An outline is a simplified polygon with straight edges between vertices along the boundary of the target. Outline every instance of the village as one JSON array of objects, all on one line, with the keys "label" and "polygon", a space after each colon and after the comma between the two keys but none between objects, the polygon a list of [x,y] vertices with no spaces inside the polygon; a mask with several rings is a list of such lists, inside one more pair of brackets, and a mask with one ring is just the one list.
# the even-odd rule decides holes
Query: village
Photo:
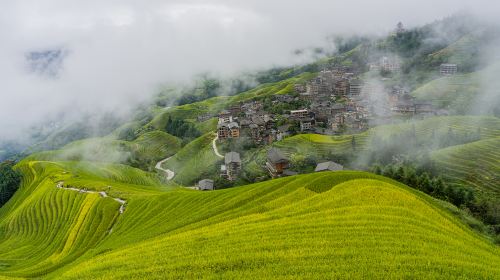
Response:
[{"label": "village", "polygon": [[[255,99],[233,105],[218,113],[217,136],[216,141],[221,144],[230,139],[244,138],[259,146],[269,145],[286,137],[299,133],[310,133],[328,135],[355,134],[366,130],[373,126],[392,122],[396,119],[421,118],[439,115],[447,115],[446,111],[434,109],[431,103],[419,101],[412,97],[408,89],[402,86],[382,87],[379,82],[371,80],[365,81],[355,69],[342,66],[333,66],[321,71],[315,78],[302,84],[295,84],[292,93],[273,96],[263,100]],[[298,174],[288,169],[291,162],[282,152],[272,147],[268,152],[265,168],[272,178]],[[241,169],[240,154],[235,150],[224,155],[224,162],[220,167],[220,177],[232,181],[236,180]],[[398,59],[385,56],[368,65],[371,73],[381,71],[396,73],[402,69]],[[439,69],[439,73],[444,76],[455,75],[458,68],[456,64],[442,64]],[[334,162],[319,163],[315,171],[342,170],[342,165]],[[205,190],[214,188],[213,180],[205,179],[200,181],[198,189]],[[204,121],[214,116],[205,114],[198,117],[198,121]]]}]

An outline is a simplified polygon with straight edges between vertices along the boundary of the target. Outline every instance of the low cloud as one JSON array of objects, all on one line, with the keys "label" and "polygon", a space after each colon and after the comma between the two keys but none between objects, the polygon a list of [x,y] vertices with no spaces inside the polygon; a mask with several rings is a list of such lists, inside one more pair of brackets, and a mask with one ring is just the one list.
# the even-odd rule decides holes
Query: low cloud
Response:
[{"label": "low cloud", "polygon": [[[77,119],[82,115],[97,114],[111,110],[123,115],[139,102],[147,101],[164,84],[189,81],[196,73],[211,72],[224,77],[245,71],[261,69],[275,65],[287,65],[306,62],[311,57],[294,55],[294,50],[317,46],[332,47],[324,40],[330,34],[383,34],[391,30],[399,20],[410,26],[419,25],[464,10],[475,11],[487,19],[494,19],[495,4],[485,0],[479,1],[360,1],[245,1],[214,0],[204,1],[74,1],[49,0],[45,1],[13,1],[3,4],[0,13],[0,36],[2,40],[0,47],[0,140],[10,140],[24,137],[31,126],[45,120],[62,118]],[[33,64],[32,54],[52,54],[62,52],[53,61],[46,57]]]}]

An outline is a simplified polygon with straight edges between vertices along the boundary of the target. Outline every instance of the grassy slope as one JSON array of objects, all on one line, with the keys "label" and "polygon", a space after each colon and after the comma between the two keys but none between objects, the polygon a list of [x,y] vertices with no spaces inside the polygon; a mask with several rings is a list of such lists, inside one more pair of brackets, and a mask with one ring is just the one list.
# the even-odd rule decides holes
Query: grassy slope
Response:
[{"label": "grassy slope", "polygon": [[470,63],[476,53],[474,53],[481,41],[473,34],[467,34],[458,39],[457,41],[438,51],[429,55],[428,58],[429,62],[437,62],[435,61],[443,62],[454,63],[458,65],[462,65]]},{"label": "grassy slope", "polygon": [[132,196],[149,195],[160,192],[163,188],[153,175],[122,165],[114,165],[83,162],[53,162],[25,160],[16,166],[23,174],[23,184],[15,195],[0,211],[0,275],[12,276],[35,277],[52,271],[74,260],[95,246],[108,235],[111,228],[117,220],[120,204],[110,198],[103,198],[96,194],[82,194],[73,191],[56,189],[57,182],[63,180],[65,184],[97,190],[106,190],[112,185],[109,195],[126,199]]},{"label": "grassy slope", "polygon": [[477,73],[471,73],[467,74],[446,77],[442,77],[431,81],[418,88],[411,94],[420,100],[430,101],[440,108],[452,109],[461,112],[467,112],[471,103],[480,91],[480,80]]},{"label": "grassy slope", "polygon": [[212,147],[212,141],[215,137],[214,132],[210,132],[196,139],[185,146],[168,161],[164,163],[164,167],[171,169],[176,173],[174,180],[176,182],[185,185],[190,186],[192,185],[205,176],[213,175],[215,173],[219,170],[219,163],[222,161],[214,154]]},{"label": "grassy slope", "polygon": [[[418,141],[425,141],[431,139],[432,130],[444,135],[449,128],[453,129],[454,133],[460,135],[466,132],[471,133],[477,132],[480,127],[482,140],[475,142],[449,147],[432,152],[431,156],[439,173],[451,183],[459,185],[472,187],[480,192],[488,195],[492,194],[500,198],[500,187],[498,175],[500,171],[500,132],[500,119],[491,117],[454,116],[456,117],[446,117],[432,118],[414,123]],[[352,151],[351,140],[350,136],[335,137],[309,134],[310,135],[297,135],[273,144],[289,155],[296,153],[315,156],[320,160],[334,159],[338,156]],[[412,130],[411,124],[401,124],[376,127],[364,133],[356,135],[357,151],[364,150],[371,142],[372,137],[386,138],[390,135]]]},{"label": "grassy slope", "polygon": [[500,69],[500,63],[494,62],[483,70],[471,73],[438,78],[422,85],[411,94],[420,100],[430,101],[440,108],[444,108],[460,114],[467,114],[474,110],[475,102],[478,102],[478,97],[486,91],[495,89],[498,83],[496,78]]},{"label": "grassy slope", "polygon": [[[477,128],[481,128],[481,137],[484,139],[500,136],[500,119],[492,117],[457,116],[451,117],[435,117],[415,122],[415,130],[417,137],[424,140],[430,138],[433,130],[437,133],[446,133],[450,127],[456,134],[471,133],[477,132]],[[351,151],[351,145],[352,135],[334,136],[329,136],[313,134],[302,134],[287,138],[273,145],[281,149],[287,154],[298,153],[306,155],[316,155],[319,159],[327,157],[330,153],[334,154],[340,154]],[[370,139],[377,137],[383,139],[388,139],[391,135],[410,131],[413,125],[409,123],[402,123],[400,124],[386,125],[373,128],[365,132],[355,135],[355,139],[358,150],[364,150],[370,143]]]},{"label": "grassy slope", "polygon": [[312,78],[316,75],[314,74],[308,73],[304,73],[297,76],[279,82],[264,84],[246,92],[244,92],[234,96],[221,96],[212,98],[198,102],[174,107],[166,110],[162,113],[158,114],[149,124],[158,129],[164,128],[169,117],[195,121],[197,116],[207,113],[214,114],[214,115],[231,105],[258,97],[263,97],[276,94],[283,94],[292,93],[294,84],[303,82]]},{"label": "grassy slope", "polygon": [[[164,165],[177,173],[174,181],[186,185],[191,185],[201,178],[212,177],[217,174],[219,160],[212,151],[211,142],[214,136],[208,133],[185,146],[169,161]],[[299,154],[307,156],[313,156],[318,160],[335,160],[340,156],[344,156],[352,153],[352,135],[332,136],[313,134],[299,134],[274,143],[273,146],[282,150],[286,155]],[[431,137],[433,129],[436,135],[445,135],[450,127],[455,134],[476,133],[478,128],[481,127],[481,135],[483,139],[500,136],[500,119],[492,117],[458,116],[451,117],[437,117],[415,122],[415,131],[419,141],[426,141]],[[392,135],[410,131],[413,127],[410,122],[376,127],[362,133],[355,135],[356,148],[358,153],[371,145],[371,141],[376,137],[382,139],[387,139]],[[261,148],[243,153],[242,163],[244,172],[250,176],[262,176],[262,166],[265,162],[267,148]]]},{"label": "grassy slope", "polygon": [[500,253],[498,249],[470,231],[428,197],[405,187],[382,178],[358,172],[316,174],[276,180],[245,187],[214,192],[192,192],[180,191],[165,195],[161,203],[169,208],[169,212],[157,214],[164,224],[156,226],[170,228],[166,234],[79,262],[52,276],[63,279],[124,278],[144,277],[149,279],[170,277],[209,278],[246,278],[250,277],[269,278],[309,277],[313,278],[350,277],[368,278],[437,277],[446,278],[463,277],[468,278],[499,277],[500,270],[491,264],[500,261]]},{"label": "grassy slope", "polygon": [[487,195],[493,195],[500,199],[500,137],[496,137],[467,144],[442,149],[433,153],[432,158],[437,164],[445,178],[450,182],[459,185],[472,186],[477,190],[484,192]]},{"label": "grassy slope", "polygon": [[181,139],[161,131],[151,131],[143,134],[133,141],[128,141],[116,140],[112,137],[92,138],[73,142],[56,151],[50,151],[38,153],[31,156],[29,158],[38,160],[57,161],[78,161],[82,160],[95,162],[124,163],[131,159],[147,162],[152,166],[158,161],[174,154],[181,148]]},{"label": "grassy slope", "polygon": [[[49,162],[25,160],[16,167],[25,175],[23,185],[10,202],[0,210],[0,276],[41,276],[47,273],[49,278],[81,278],[142,277],[148,278],[181,277],[251,277],[306,276],[320,278],[328,275],[370,277],[381,274],[397,278],[411,274],[447,277],[462,275],[471,278],[500,276],[500,271],[490,264],[500,261],[500,253],[497,247],[471,231],[445,210],[442,203],[388,179],[362,172],[323,173],[292,177],[236,188],[212,192],[201,192],[179,189],[166,192],[153,175],[123,165],[65,162]],[[112,199],[55,188],[56,182],[62,180],[69,185],[107,191],[107,186],[112,185],[110,196],[127,199],[125,214],[117,215],[119,204]]]},{"label": "grassy slope", "polygon": [[152,132],[147,132],[141,135],[136,139],[132,143],[132,151],[136,154],[140,155],[141,157],[153,160],[155,162],[172,155],[179,151],[181,147],[181,140],[178,138],[162,131],[150,131]]}]

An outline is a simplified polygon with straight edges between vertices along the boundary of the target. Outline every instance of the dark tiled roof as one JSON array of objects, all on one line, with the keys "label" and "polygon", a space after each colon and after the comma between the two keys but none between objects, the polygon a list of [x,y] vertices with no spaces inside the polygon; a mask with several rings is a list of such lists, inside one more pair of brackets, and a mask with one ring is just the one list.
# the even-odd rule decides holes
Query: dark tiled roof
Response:
[{"label": "dark tiled roof", "polygon": [[268,151],[267,156],[268,160],[272,163],[288,162],[288,160],[279,150],[275,148],[272,148]]},{"label": "dark tiled roof", "polygon": [[343,166],[334,162],[330,161],[327,162],[319,163],[316,168],[315,170],[316,172],[323,171],[332,171],[343,170]]},{"label": "dark tiled roof", "polygon": [[214,181],[209,179],[204,179],[200,181],[199,180],[198,187],[202,190],[213,190],[214,188]]},{"label": "dark tiled roof", "polygon": [[239,163],[241,163],[240,154],[236,152],[230,152],[225,154],[225,163],[226,165],[234,162]]}]

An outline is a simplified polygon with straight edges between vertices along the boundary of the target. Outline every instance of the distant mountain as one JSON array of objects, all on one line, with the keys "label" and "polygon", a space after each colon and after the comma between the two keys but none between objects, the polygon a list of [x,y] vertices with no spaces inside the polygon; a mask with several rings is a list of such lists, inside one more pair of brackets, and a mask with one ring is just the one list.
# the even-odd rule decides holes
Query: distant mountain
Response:
[{"label": "distant mountain", "polygon": [[57,77],[59,73],[63,66],[64,59],[68,55],[68,51],[63,49],[48,49],[50,50],[34,51],[28,52],[25,57],[30,71],[34,73],[42,76],[51,77]]}]

